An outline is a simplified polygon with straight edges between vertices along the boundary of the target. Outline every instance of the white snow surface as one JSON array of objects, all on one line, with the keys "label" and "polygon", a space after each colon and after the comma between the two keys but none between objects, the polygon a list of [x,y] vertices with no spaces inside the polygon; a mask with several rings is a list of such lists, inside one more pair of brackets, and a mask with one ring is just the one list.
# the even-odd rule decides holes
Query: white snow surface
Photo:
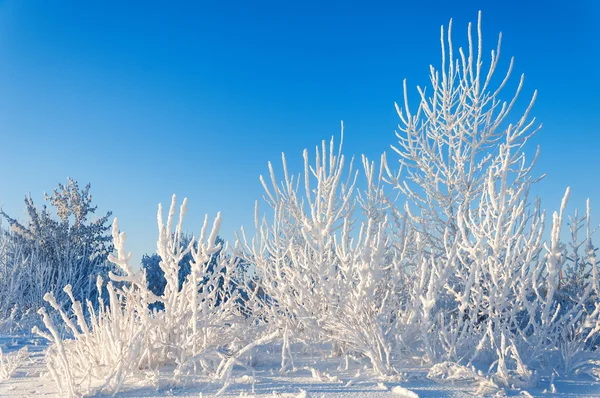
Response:
[{"label": "white snow surface", "polygon": [[[328,350],[307,352],[299,345],[294,345],[295,363],[296,367],[282,374],[276,371],[280,358],[281,345],[271,344],[261,348],[256,357],[252,373],[242,367],[234,368],[233,383],[219,396],[230,397],[332,398],[435,397],[469,397],[480,396],[477,392],[479,386],[477,382],[461,381],[437,382],[428,378],[428,368],[408,363],[398,376],[383,378],[373,374],[367,363],[352,362],[347,370],[343,358],[330,356]],[[8,356],[24,347],[28,348],[30,355],[9,380],[0,382],[0,397],[58,397],[57,387],[46,369],[44,353],[48,346],[44,340],[38,337],[12,336],[0,336],[0,348]],[[202,377],[174,385],[169,369],[163,369],[158,376],[149,373],[146,379],[129,379],[122,391],[117,394],[121,397],[161,397],[166,396],[189,397],[215,397],[223,385]],[[510,389],[491,392],[485,396],[600,397],[600,382],[586,376],[570,379],[558,377],[553,380],[541,378],[536,387],[527,389]],[[552,385],[556,388],[556,393],[552,393]]]}]

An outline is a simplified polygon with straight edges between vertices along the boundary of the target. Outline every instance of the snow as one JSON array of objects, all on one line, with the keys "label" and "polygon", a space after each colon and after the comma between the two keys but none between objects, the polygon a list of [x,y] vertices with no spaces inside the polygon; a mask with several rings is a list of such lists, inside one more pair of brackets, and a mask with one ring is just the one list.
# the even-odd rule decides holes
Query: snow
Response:
[{"label": "snow", "polygon": [[[310,398],[383,398],[404,397],[411,398],[473,397],[480,386],[471,380],[460,381],[456,378],[448,382],[437,382],[430,379],[426,368],[413,365],[405,368],[405,374],[397,378],[403,381],[381,381],[378,376],[365,369],[366,363],[359,364],[347,370],[341,368],[340,358],[331,358],[319,353],[310,354],[302,353],[299,345],[294,345],[295,362],[299,365],[296,370],[282,373],[272,370],[278,368],[280,346],[270,345],[261,349],[259,361],[252,375],[245,369],[236,367],[232,375],[233,382],[221,396],[227,397],[268,398],[276,397],[287,398],[305,397]],[[37,337],[1,336],[0,347],[4,352],[13,353],[24,347],[28,348],[31,356],[20,365],[10,380],[0,382],[0,397],[53,397],[58,394],[57,387],[47,373],[44,356],[47,346],[44,340]],[[168,396],[214,398],[222,385],[207,378],[201,378],[182,385],[173,384],[168,370],[163,370],[157,380],[131,380],[118,395],[124,397],[146,397],[151,398]],[[592,398],[600,395],[600,382],[587,377],[571,378],[558,377],[553,380],[556,390],[552,397]],[[551,380],[542,379],[537,387],[524,390],[509,391],[509,396],[543,396],[551,392]],[[315,377],[314,374],[336,374],[339,381]]]},{"label": "snow", "polygon": [[401,397],[408,398],[419,398],[418,394],[403,387],[400,386],[396,386],[391,389],[392,393]]}]

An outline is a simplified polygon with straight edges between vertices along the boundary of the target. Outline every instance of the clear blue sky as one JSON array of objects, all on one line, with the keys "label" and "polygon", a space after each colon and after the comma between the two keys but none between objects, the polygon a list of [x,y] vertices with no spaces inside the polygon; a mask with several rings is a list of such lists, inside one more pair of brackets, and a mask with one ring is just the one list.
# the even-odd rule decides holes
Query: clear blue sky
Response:
[{"label": "clear blue sky", "polygon": [[427,84],[429,64],[439,65],[439,27],[453,17],[455,42],[463,45],[468,21],[476,21],[478,9],[482,9],[485,53],[495,47],[498,32],[503,31],[503,67],[515,55],[515,80],[525,72],[524,99],[536,89],[540,92],[534,114],[545,126],[535,140],[543,151],[536,171],[549,175],[536,189],[547,208],[556,209],[567,184],[573,188],[572,203],[583,207],[588,196],[600,215],[598,171],[600,164],[600,44],[600,9],[595,0],[567,1],[432,1],[350,2],[296,1],[199,2],[27,1],[8,0],[0,3],[0,203],[6,212],[24,218],[23,196],[29,192],[40,205],[44,194],[71,175],[83,185],[91,181],[93,198],[101,211],[112,210],[129,236],[129,245],[136,259],[155,248],[157,202],[169,202],[172,192],[190,199],[186,230],[197,233],[204,213],[224,212],[223,237],[232,238],[235,228],[251,224],[254,202],[262,193],[258,178],[269,160],[279,161],[282,150],[297,170],[302,150],[339,133],[340,119],[346,126],[346,155],[365,153],[374,158],[394,144],[397,119],[393,103],[402,100],[402,82],[405,77],[414,95],[414,86]]}]

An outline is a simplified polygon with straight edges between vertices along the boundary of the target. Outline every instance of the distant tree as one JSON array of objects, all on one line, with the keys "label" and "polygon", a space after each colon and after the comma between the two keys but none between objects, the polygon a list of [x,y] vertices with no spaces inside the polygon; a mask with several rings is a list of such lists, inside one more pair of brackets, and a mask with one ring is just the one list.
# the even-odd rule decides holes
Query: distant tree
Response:
[{"label": "distant tree", "polygon": [[23,297],[14,297],[9,304],[20,305],[27,302],[34,306],[37,300],[28,300],[26,296],[33,295],[40,298],[48,291],[54,291],[59,299],[66,298],[61,288],[69,283],[72,287],[74,295],[79,299],[91,297],[96,290],[96,275],[106,275],[112,267],[108,265],[107,258],[113,248],[108,221],[112,213],[108,211],[104,216],[92,218],[98,207],[92,205],[89,183],[82,190],[76,181],[69,178],[67,184],[59,184],[52,194],[45,194],[45,199],[55,211],[55,216],[46,204],[38,209],[30,195],[25,197],[25,202],[28,220],[22,223],[0,210],[0,216],[8,222],[11,231],[3,236],[10,241],[11,252],[6,252],[4,262],[20,268],[20,272],[23,276],[19,293]]},{"label": "distant tree", "polygon": [[[161,258],[157,253],[143,255],[141,262],[141,267],[146,271],[146,278],[149,290],[159,297],[163,295],[167,281],[164,273],[160,266]],[[180,291],[191,270],[191,264],[193,257],[191,253],[187,253],[181,260],[179,264],[178,282]],[[207,270],[207,274],[212,274],[214,270],[225,244],[224,240],[218,235],[214,244],[220,246],[217,252],[211,256]],[[182,235],[181,240],[181,245],[186,248],[194,237],[191,235]],[[162,309],[162,303],[158,302],[152,305],[153,308]],[[204,283],[206,281],[201,281],[200,288]],[[208,280],[208,275],[203,279]],[[223,287],[221,282],[219,288]],[[198,243],[194,243],[195,247]]]}]

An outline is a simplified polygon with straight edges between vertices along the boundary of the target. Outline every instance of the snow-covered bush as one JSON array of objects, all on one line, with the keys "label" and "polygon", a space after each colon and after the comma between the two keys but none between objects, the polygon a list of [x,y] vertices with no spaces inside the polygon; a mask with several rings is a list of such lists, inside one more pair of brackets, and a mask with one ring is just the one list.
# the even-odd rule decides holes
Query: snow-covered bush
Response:
[{"label": "snow-covered bush", "polygon": [[[178,222],[174,226],[175,200],[174,196],[165,225],[163,221],[162,209],[159,205],[158,218],[159,236],[156,250],[162,260],[160,266],[166,278],[166,285],[162,296],[156,296],[149,290],[143,270],[134,272],[129,263],[131,255],[125,252],[125,233],[119,232],[117,219],[113,224],[113,238],[117,256],[110,255],[109,259],[120,268],[121,275],[109,274],[110,280],[105,287],[102,278],[97,279],[97,290],[107,289],[108,303],[99,297],[99,309],[95,309],[91,301],[86,301],[87,316],[78,300],[73,296],[71,287],[67,285],[64,290],[71,300],[71,316],[65,312],[50,292],[44,298],[60,316],[73,335],[73,339],[62,339],[44,308],[40,309],[47,332],[35,328],[36,332],[54,343],[47,352],[47,365],[63,395],[76,396],[102,391],[118,392],[126,379],[152,375],[165,365],[175,365],[173,381],[178,383],[186,377],[200,372],[221,374],[230,369],[229,360],[235,357],[236,349],[245,345],[244,334],[237,330],[238,307],[237,302],[237,290],[228,290],[230,275],[236,263],[222,253],[218,257],[211,272],[207,268],[213,255],[221,249],[216,239],[220,224],[220,214],[215,220],[212,230],[209,234],[207,217],[196,245],[192,239],[186,247],[182,245],[182,223],[186,208],[186,200],[181,207]],[[191,272],[180,288],[178,275],[180,261],[188,253],[192,253]],[[150,305],[161,301],[165,311],[151,310]]]},{"label": "snow-covered bush", "polygon": [[282,156],[284,175],[283,183],[278,184],[271,163],[269,167],[271,182],[270,186],[261,178],[266,194],[266,201],[272,210],[266,218],[259,219],[257,205],[255,221],[257,230],[256,236],[250,240],[243,234],[246,259],[254,266],[260,288],[264,291],[261,317],[272,327],[279,330],[283,342],[282,369],[290,365],[289,341],[300,341],[308,344],[331,343],[342,353],[358,353],[369,358],[376,372],[380,374],[389,374],[391,355],[395,339],[403,272],[390,238],[389,204],[383,194],[381,175],[376,173],[374,165],[363,157],[363,166],[367,182],[364,192],[359,193],[355,185],[358,175],[352,168],[352,161],[347,168],[341,145],[336,149],[333,140],[316,148],[315,164],[310,164],[308,152],[304,150],[304,173],[295,177],[288,173],[286,159]]},{"label": "snow-covered bush", "polygon": [[9,379],[14,375],[18,368],[22,365],[25,360],[29,358],[29,352],[27,347],[24,347],[13,353],[5,355],[0,347],[0,381],[5,381]]}]

